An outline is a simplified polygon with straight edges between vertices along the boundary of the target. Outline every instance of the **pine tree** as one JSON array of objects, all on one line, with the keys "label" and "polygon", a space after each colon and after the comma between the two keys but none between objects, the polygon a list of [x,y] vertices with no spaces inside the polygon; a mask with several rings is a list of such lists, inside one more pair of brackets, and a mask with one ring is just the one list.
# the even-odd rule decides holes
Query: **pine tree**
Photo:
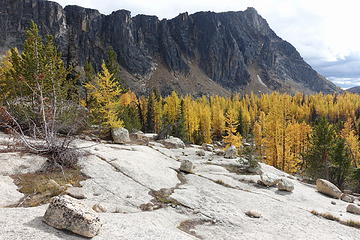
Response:
[{"label": "pine tree", "polygon": [[122,90],[119,86],[117,82],[112,78],[112,74],[108,70],[104,62],[101,67],[103,68],[96,77],[94,82],[85,84],[85,88],[89,91],[90,100],[91,98],[90,107],[90,112],[92,115],[94,121],[102,125],[105,129],[123,127],[123,121],[119,119],[120,97]]},{"label": "pine tree", "polygon": [[117,54],[112,47],[110,47],[107,52],[107,57],[105,63],[108,70],[113,76],[114,81],[121,85],[125,85],[124,84],[121,79],[120,74],[120,66],[118,62],[118,58]]},{"label": "pine tree", "polygon": [[152,91],[148,97],[147,103],[147,115],[146,128],[145,126],[146,132],[151,132],[151,133],[155,131],[155,109],[156,95],[154,91]]},{"label": "pine tree", "polygon": [[351,118],[347,118],[349,119],[344,123],[344,126],[341,132],[341,136],[345,139],[346,143],[349,148],[353,165],[355,167],[360,167],[360,145],[359,140],[355,131],[353,128],[353,122]]},{"label": "pine tree", "polygon": [[202,141],[202,143],[210,143],[212,142],[211,137],[211,111],[209,106],[204,104],[201,104],[200,119],[200,130]]},{"label": "pine tree", "polygon": [[242,145],[241,141],[242,139],[241,135],[236,131],[238,124],[237,119],[236,110],[232,108],[231,108],[226,112],[225,119],[226,125],[225,129],[226,135],[224,138],[224,141],[227,145],[227,147],[233,145],[238,148]]},{"label": "pine tree", "polygon": [[[86,62],[85,67],[84,65],[85,78],[82,84],[84,85],[88,83],[93,82],[96,75],[93,66],[90,62]],[[89,107],[89,95],[87,90],[85,87],[84,96],[84,102],[82,104],[83,106],[88,107]]]},{"label": "pine tree", "polygon": [[317,123],[314,127],[310,142],[310,146],[304,157],[306,164],[308,174],[313,177],[320,177],[325,179],[330,180],[331,155],[335,145],[336,134],[333,126],[323,117]]},{"label": "pine tree", "polygon": [[346,178],[349,174],[350,173],[351,161],[350,151],[346,143],[345,139],[338,137],[340,138],[336,138],[334,143],[334,147],[331,152],[331,159],[332,163],[331,170],[330,181],[331,181],[337,185],[340,189],[343,189],[343,186]]}]

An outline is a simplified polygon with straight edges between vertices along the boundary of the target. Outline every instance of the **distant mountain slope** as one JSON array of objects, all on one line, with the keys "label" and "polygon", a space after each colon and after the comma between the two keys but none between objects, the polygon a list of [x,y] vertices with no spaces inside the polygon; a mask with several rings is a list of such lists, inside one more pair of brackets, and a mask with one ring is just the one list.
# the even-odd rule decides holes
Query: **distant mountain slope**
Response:
[{"label": "distant mountain slope", "polygon": [[346,90],[348,92],[356,94],[360,94],[360,86],[355,86],[357,87],[353,87]]},{"label": "distant mountain slope", "polygon": [[215,13],[211,12],[201,12],[190,15],[184,13],[171,20],[160,20],[154,16],[139,15],[132,18],[129,11],[121,10],[108,15],[102,15],[98,11],[75,6],[68,6],[63,9],[59,4],[43,0],[0,0],[0,54],[12,47],[20,47],[24,36],[24,31],[32,20],[39,24],[43,34],[53,34],[67,64],[83,66],[86,61],[90,61],[99,66],[106,53],[106,49],[111,46],[117,52],[124,80],[129,87],[139,93],[146,93],[154,87],[166,94],[172,90],[196,95],[205,94],[218,94],[227,95],[235,91],[255,91],[268,92],[274,90],[292,93],[298,91],[307,93],[320,92],[330,93],[338,91],[337,87],[316,72],[303,59],[292,45],[278,37],[270,28],[265,20],[252,8],[238,12]]}]

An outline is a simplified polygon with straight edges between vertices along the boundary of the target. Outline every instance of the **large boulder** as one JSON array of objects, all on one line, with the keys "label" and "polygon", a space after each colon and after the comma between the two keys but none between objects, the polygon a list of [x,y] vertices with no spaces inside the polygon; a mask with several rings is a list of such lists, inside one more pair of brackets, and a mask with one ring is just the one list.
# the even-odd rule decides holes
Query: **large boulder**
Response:
[{"label": "large boulder", "polygon": [[183,141],[179,138],[174,137],[170,136],[169,138],[165,139],[162,141],[164,145],[165,145],[172,148],[185,148],[185,145]]},{"label": "large boulder", "polygon": [[354,204],[349,204],[347,207],[346,211],[350,213],[351,213],[355,214],[360,215],[360,207]]},{"label": "large boulder", "polygon": [[277,186],[278,190],[282,191],[286,191],[291,192],[294,190],[294,184],[289,180],[285,178],[281,178],[278,182]]},{"label": "large boulder", "polygon": [[187,173],[193,173],[194,167],[192,162],[188,160],[183,160],[181,163],[180,167],[180,171]]},{"label": "large boulder", "polygon": [[120,144],[124,144],[130,142],[130,139],[128,130],[124,128],[115,128],[111,129],[111,132],[114,143]]},{"label": "large boulder", "polygon": [[271,187],[276,185],[280,180],[278,176],[271,173],[262,173],[260,176],[260,182],[264,185],[268,187]]},{"label": "large boulder", "polygon": [[316,182],[316,187],[317,191],[334,198],[338,199],[341,197],[342,193],[340,189],[338,188],[332,183],[326,180],[322,179],[317,179]]},{"label": "large boulder", "polygon": [[227,150],[226,148],[225,155],[224,157],[228,159],[236,159],[237,157],[237,148],[235,146],[231,145]]},{"label": "large boulder", "polygon": [[96,236],[99,232],[102,225],[97,213],[91,209],[87,207],[79,201],[68,196],[64,195],[53,198],[45,213],[44,218],[44,222],[51,226],[55,228],[60,229],[68,230],[74,233],[90,238]]}]

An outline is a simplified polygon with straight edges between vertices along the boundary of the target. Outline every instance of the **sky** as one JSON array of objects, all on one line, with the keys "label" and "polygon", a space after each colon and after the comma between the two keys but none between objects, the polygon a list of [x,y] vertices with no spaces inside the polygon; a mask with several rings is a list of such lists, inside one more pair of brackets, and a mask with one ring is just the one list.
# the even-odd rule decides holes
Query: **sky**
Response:
[{"label": "sky", "polygon": [[155,15],[161,18],[172,18],[183,12],[193,13],[200,11],[213,11],[217,12],[232,11],[241,11],[249,7],[253,7],[266,19],[270,26],[280,37],[294,45],[306,61],[321,74],[339,86],[345,88],[360,86],[360,30],[359,26],[360,20],[360,1],[356,0],[235,0],[183,0],[179,1],[163,0],[52,0],[64,6],[69,5],[78,5],[84,7],[97,9],[104,14],[109,14],[113,11],[124,9],[131,11],[133,16],[140,14]]}]

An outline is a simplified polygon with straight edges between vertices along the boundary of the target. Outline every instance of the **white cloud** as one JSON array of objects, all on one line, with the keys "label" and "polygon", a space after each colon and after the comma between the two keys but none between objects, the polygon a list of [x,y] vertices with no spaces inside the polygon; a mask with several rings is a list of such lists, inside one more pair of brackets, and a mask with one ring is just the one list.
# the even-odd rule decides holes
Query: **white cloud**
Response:
[{"label": "white cloud", "polygon": [[[193,13],[199,11],[237,11],[246,9],[248,7],[255,7],[262,16],[266,19],[273,30],[281,37],[294,45],[301,54],[315,69],[328,76],[321,66],[325,63],[341,63],[350,56],[358,56],[358,64],[356,65],[360,70],[360,33],[357,26],[360,21],[360,14],[358,14],[360,7],[360,2],[356,0],[339,1],[319,0],[225,0],[220,1],[208,0],[184,0],[180,1],[158,0],[80,0],[54,0],[64,6],[69,4],[98,9],[103,13],[107,14],[119,9],[126,9],[131,11],[133,15],[140,14],[156,15],[160,18],[171,18],[183,12]],[[335,72],[337,68],[333,68]]]}]

